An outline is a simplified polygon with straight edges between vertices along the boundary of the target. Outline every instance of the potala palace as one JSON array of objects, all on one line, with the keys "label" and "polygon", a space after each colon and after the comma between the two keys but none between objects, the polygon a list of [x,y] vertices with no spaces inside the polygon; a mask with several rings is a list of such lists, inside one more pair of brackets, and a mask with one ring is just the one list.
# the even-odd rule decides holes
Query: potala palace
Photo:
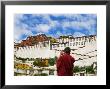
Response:
[{"label": "potala palace", "polygon": [[[24,40],[23,40],[19,43],[15,43],[14,46],[14,53],[15,59],[20,57],[21,58],[35,59],[38,58],[47,59],[52,58],[56,56],[58,57],[60,53],[60,51],[64,49],[66,47],[70,47],[71,49],[71,54],[75,59],[76,61],[74,65],[77,66],[86,66],[94,64],[92,63],[97,63],[97,39],[96,35],[85,36],[79,37],[73,37],[72,35],[66,36],[61,36],[58,38],[47,37],[45,34],[40,34],[36,36],[30,36],[26,38],[28,39]],[[29,61],[27,60],[26,62],[27,64],[32,66],[34,60],[29,60]],[[21,61],[19,60],[17,61],[15,61],[21,63]]]}]

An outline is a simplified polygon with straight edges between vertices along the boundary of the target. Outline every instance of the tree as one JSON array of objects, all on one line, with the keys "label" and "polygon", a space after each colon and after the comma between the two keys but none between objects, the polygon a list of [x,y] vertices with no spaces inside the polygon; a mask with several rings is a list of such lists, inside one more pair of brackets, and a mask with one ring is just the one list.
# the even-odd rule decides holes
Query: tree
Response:
[{"label": "tree", "polygon": [[22,61],[24,64],[27,59],[28,58],[22,58],[20,57],[17,59],[22,60]]},{"label": "tree", "polygon": [[75,72],[73,73],[80,72],[80,70],[79,66],[75,66],[73,70]]},{"label": "tree", "polygon": [[49,61],[49,65],[52,66],[55,64],[55,58],[50,58]]},{"label": "tree", "polygon": [[39,66],[39,60],[37,60],[33,62],[34,67],[35,66]]},{"label": "tree", "polygon": [[87,74],[88,73],[93,73],[91,74],[95,73],[95,72],[92,66],[87,66],[86,69]]}]

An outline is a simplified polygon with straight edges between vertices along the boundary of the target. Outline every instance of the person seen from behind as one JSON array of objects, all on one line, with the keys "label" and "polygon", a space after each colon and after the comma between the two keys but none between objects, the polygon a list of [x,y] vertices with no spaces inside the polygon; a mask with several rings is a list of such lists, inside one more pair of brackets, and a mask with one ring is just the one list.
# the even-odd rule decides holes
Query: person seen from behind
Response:
[{"label": "person seen from behind", "polygon": [[61,53],[59,54],[61,54],[59,58],[58,58],[56,62],[57,70],[57,75],[60,76],[73,76],[73,70],[75,59],[70,55],[71,49],[68,47],[66,47],[63,52],[62,50]]}]

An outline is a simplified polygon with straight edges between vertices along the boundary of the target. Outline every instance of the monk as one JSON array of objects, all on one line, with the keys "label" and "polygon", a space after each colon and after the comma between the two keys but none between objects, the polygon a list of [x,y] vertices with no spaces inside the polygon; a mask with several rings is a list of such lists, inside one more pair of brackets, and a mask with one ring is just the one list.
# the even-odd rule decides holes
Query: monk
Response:
[{"label": "monk", "polygon": [[60,76],[73,76],[73,70],[75,59],[70,55],[71,49],[68,47],[66,47],[62,53],[61,51],[61,54],[59,58],[58,58],[56,63],[57,69],[57,75]]}]

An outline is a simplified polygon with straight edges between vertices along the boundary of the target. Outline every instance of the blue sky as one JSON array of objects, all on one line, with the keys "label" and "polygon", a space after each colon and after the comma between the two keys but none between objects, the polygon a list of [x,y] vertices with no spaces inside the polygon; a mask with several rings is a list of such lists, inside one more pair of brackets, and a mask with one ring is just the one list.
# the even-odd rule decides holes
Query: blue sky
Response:
[{"label": "blue sky", "polygon": [[48,36],[56,37],[56,38],[62,35],[73,35],[74,37],[79,36],[96,35],[97,33],[97,15],[95,14],[15,14],[14,19],[14,40],[17,42],[21,40],[26,39],[27,36],[31,36],[43,33],[47,35]]}]

